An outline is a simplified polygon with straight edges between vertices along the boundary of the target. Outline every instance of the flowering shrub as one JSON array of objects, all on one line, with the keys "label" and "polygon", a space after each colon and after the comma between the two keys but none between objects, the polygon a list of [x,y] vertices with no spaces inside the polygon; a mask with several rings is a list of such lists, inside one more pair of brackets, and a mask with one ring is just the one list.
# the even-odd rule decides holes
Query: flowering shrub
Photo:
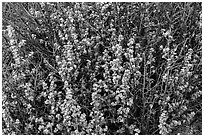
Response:
[{"label": "flowering shrub", "polygon": [[3,33],[2,44],[3,56],[2,117],[2,130],[4,134],[72,135],[78,134],[82,135],[91,134],[103,135],[152,134],[202,134],[201,121],[202,84],[201,37],[201,3],[126,3],[122,2],[110,3],[43,3],[3,3]]}]

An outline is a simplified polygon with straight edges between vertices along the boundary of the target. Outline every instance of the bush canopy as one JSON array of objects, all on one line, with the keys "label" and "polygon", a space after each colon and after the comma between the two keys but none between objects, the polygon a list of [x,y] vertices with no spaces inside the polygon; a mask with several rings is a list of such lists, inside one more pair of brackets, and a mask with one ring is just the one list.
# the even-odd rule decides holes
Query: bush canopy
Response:
[{"label": "bush canopy", "polygon": [[201,2],[165,2],[93,2],[60,2],[56,3],[48,2],[37,3],[33,2],[3,2],[2,7],[2,111],[2,128],[3,134],[32,135],[87,135],[102,135],[135,135],[202,134],[202,46],[202,12]]}]

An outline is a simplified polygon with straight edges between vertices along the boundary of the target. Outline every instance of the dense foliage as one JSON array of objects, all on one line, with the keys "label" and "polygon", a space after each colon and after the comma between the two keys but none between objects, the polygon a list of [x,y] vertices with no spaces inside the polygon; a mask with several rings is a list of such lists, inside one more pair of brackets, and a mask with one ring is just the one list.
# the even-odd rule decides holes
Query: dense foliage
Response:
[{"label": "dense foliage", "polygon": [[202,8],[200,3],[118,3],[3,3],[2,11],[3,21],[2,54],[3,58],[2,113],[3,134],[65,134],[126,134],[201,134],[202,130],[201,114],[202,110],[202,63],[201,59],[202,51],[201,14]]}]

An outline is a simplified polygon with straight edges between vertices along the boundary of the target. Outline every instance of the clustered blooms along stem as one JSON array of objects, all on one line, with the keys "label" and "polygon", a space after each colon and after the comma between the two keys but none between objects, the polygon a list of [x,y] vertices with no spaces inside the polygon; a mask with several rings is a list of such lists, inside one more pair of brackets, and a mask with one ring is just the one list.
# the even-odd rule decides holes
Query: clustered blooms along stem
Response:
[{"label": "clustered blooms along stem", "polygon": [[201,34],[201,7],[198,3],[112,3],[31,3],[26,4],[16,3],[5,3],[3,15],[7,24],[11,24],[4,30],[3,49],[4,56],[3,71],[3,91],[2,95],[3,107],[3,134],[42,134],[51,135],[62,134],[67,135],[106,134],[173,134],[177,129],[187,125],[189,128],[201,109],[202,94],[201,89]]}]

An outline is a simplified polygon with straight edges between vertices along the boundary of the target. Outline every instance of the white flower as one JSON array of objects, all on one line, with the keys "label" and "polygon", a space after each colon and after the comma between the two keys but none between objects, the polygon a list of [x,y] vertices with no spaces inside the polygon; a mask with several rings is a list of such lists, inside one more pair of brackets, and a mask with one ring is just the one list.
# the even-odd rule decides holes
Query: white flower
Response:
[{"label": "white flower", "polygon": [[20,124],[20,123],[19,119],[16,119],[15,124]]},{"label": "white flower", "polygon": [[38,19],[41,15],[40,11],[35,11],[35,15]]},{"label": "white flower", "polygon": [[166,99],[168,102],[170,99],[169,95]]},{"label": "white flower", "polygon": [[44,134],[48,134],[49,132],[49,130],[48,129],[44,129],[43,132]]},{"label": "white flower", "polygon": [[133,130],[136,131],[134,132],[140,133],[140,130],[137,128]]},{"label": "white flower", "polygon": [[38,130],[42,131],[40,130],[44,129],[44,126],[43,125],[39,125]]},{"label": "white flower", "polygon": [[17,42],[13,39],[10,39],[10,45],[15,45],[16,43]]}]

